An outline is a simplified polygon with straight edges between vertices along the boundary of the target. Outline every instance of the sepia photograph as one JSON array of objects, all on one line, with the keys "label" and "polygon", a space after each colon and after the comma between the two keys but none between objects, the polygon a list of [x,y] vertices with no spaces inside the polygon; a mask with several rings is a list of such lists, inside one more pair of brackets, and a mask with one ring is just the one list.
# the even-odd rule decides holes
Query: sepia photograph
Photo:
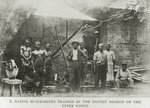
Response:
[{"label": "sepia photograph", "polygon": [[[0,99],[8,99],[9,103],[68,103],[57,107],[89,107],[89,105],[83,103],[88,103],[92,104],[99,103],[121,103],[132,103],[132,101],[126,99],[135,98],[139,100],[133,100],[133,103],[141,104],[140,98],[150,98],[150,36],[150,19],[149,21],[150,13],[150,0],[0,0]],[[109,98],[118,98],[116,99],[124,98],[125,100],[118,100],[110,101]],[[77,98],[82,100],[83,104],[81,105],[73,105],[81,102],[77,100]],[[29,97],[33,97],[33,100],[28,101]],[[37,100],[35,99],[47,99],[45,100]],[[27,99],[22,101],[18,99]],[[82,98],[88,99],[83,101]],[[98,100],[90,100],[94,98]],[[150,108],[150,106],[148,106],[144,108]],[[98,104],[97,106],[94,108],[98,108]]]}]

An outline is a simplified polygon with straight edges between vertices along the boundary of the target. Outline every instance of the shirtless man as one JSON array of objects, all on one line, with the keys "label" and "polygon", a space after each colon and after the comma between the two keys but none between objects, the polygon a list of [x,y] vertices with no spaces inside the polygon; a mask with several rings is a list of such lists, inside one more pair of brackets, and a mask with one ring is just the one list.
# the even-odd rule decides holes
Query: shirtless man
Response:
[{"label": "shirtless man", "polygon": [[46,73],[44,79],[45,77],[45,83],[44,84],[48,83],[49,80],[54,79],[53,71],[54,73],[53,69],[54,70],[52,61],[51,54],[52,54],[50,50],[50,44],[48,44],[47,43],[46,48],[44,51],[44,60],[45,58],[44,63],[44,70]]},{"label": "shirtless man", "polygon": [[50,48],[50,44],[47,44],[46,47],[45,51],[44,49],[44,54],[46,58],[50,56],[51,56],[52,52],[51,54]]},{"label": "shirtless man", "polygon": [[36,93],[39,91],[42,96],[42,92],[44,80],[43,76],[44,74],[44,70],[43,72],[44,68],[44,52],[45,51],[41,50],[41,45],[39,41],[36,41],[35,44],[35,48],[36,48],[32,53],[33,67],[34,72],[33,72],[35,76],[34,77],[34,85],[35,83],[34,92],[34,96],[36,96]]},{"label": "shirtless man", "polygon": [[21,77],[23,78],[21,78],[24,82],[25,75],[28,75],[29,69],[30,64],[31,66],[31,55],[32,55],[30,46],[28,45],[30,45],[30,41],[28,40],[29,39],[25,40],[25,45],[21,46],[20,48],[20,52],[22,64],[21,69],[22,74]]}]

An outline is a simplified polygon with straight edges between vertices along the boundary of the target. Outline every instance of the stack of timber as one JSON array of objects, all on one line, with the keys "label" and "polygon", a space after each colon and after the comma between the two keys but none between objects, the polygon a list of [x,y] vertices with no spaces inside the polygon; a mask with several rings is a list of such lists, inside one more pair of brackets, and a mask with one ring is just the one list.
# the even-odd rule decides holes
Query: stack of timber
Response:
[{"label": "stack of timber", "polygon": [[146,76],[146,72],[150,69],[149,67],[131,67],[133,68],[129,68],[132,74],[132,78],[136,81],[141,82],[150,82],[150,79]]}]

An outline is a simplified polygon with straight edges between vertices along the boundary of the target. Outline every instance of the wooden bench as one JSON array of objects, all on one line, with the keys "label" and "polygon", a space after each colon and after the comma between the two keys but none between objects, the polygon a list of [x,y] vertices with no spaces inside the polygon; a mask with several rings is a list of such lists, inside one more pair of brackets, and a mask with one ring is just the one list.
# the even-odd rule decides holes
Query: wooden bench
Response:
[{"label": "wooden bench", "polygon": [[4,94],[5,84],[9,84],[10,86],[10,96],[14,96],[15,94],[15,85],[18,85],[20,94],[21,97],[22,95],[22,87],[21,89],[22,80],[16,79],[2,78],[2,91],[1,96],[5,95]]}]

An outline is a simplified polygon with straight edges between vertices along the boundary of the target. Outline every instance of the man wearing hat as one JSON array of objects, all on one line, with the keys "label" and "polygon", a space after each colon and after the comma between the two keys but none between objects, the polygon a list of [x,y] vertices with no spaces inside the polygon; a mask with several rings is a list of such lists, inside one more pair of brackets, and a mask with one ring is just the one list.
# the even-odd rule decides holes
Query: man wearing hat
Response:
[{"label": "man wearing hat", "polygon": [[34,86],[35,84],[34,91],[34,95],[36,95],[37,91],[40,91],[41,96],[42,95],[42,91],[44,84],[44,52],[45,51],[41,50],[41,45],[39,41],[36,41],[35,44],[35,49],[32,53],[33,67],[34,73],[33,71],[34,75]]},{"label": "man wearing hat", "polygon": [[117,72],[115,80],[116,86],[118,88],[121,86],[119,85],[126,86],[132,87],[133,85],[133,81],[131,72],[127,69],[127,63],[125,62],[123,63],[122,64],[122,69],[121,69]]},{"label": "man wearing hat", "polygon": [[73,49],[72,49],[68,52],[68,56],[66,57],[67,59],[70,63],[71,69],[70,67],[69,79],[70,87],[71,87],[73,91],[79,92],[80,90],[80,74],[81,68],[82,56],[83,58],[87,58],[87,57],[83,52],[78,49],[79,44],[78,40],[73,40],[72,43]]},{"label": "man wearing hat", "polygon": [[23,78],[21,78],[23,81],[23,83],[25,79],[25,75],[28,75],[29,69],[30,64],[31,66],[31,56],[32,54],[30,45],[29,47],[30,43],[29,39],[28,38],[27,40],[26,38],[25,43],[24,45],[20,47],[20,52],[22,64],[21,69],[22,74],[21,77]]},{"label": "man wearing hat", "polygon": [[99,49],[96,53],[95,51],[93,59],[95,65],[96,75],[97,77],[95,79],[95,88],[98,89],[99,87],[99,81],[101,78],[101,88],[104,89],[105,89],[106,85],[106,81],[107,67],[107,56],[105,52],[104,54],[103,48],[103,44],[101,43],[98,45]]}]

